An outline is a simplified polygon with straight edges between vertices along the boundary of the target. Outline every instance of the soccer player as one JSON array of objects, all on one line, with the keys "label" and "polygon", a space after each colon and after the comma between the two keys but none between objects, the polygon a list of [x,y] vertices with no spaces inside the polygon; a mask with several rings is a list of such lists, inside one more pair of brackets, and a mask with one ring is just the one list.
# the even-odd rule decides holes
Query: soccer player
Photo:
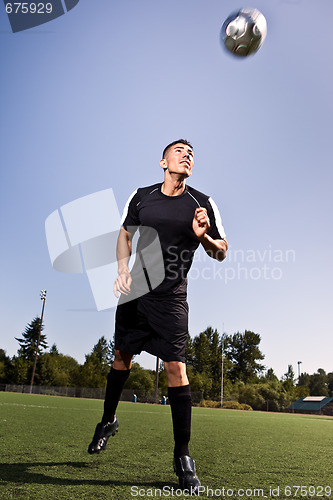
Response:
[{"label": "soccer player", "polygon": [[[189,448],[191,425],[191,393],[185,365],[185,349],[188,333],[187,275],[192,263],[194,252],[201,243],[208,255],[220,262],[225,258],[228,246],[218,210],[211,198],[187,185],[186,180],[191,175],[193,166],[193,147],[188,141],[180,139],[165,147],[160,165],[164,171],[164,182],[137,189],[126,205],[117,244],[118,276],[114,285],[114,292],[117,297],[121,294],[116,312],[115,333],[115,358],[108,377],[102,420],[98,423],[88,450],[91,454],[105,449],[109,437],[117,432],[119,423],[115,415],[123,387],[130,373],[133,356],[144,350],[163,360],[168,382],[168,397],[171,408],[174,438],[174,470],[179,479],[180,488],[195,492],[200,485],[196,472],[194,460],[190,457]],[[158,235],[160,252],[145,262],[143,249],[153,243],[152,233]],[[140,235],[137,246],[136,261],[131,272],[128,266],[135,229],[139,228]],[[163,272],[159,284],[153,286],[154,270],[158,269],[159,254],[162,262]],[[145,235],[144,228],[148,229],[148,239]],[[141,274],[134,269],[144,270]],[[139,240],[146,240],[141,246]]]}]

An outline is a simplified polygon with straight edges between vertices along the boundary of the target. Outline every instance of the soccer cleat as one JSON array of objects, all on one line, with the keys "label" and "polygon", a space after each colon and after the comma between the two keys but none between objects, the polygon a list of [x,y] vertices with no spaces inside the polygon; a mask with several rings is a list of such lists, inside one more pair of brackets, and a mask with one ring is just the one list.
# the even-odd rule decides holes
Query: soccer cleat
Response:
[{"label": "soccer cleat", "polygon": [[201,484],[199,479],[196,473],[194,460],[190,457],[186,455],[175,458],[173,464],[175,473],[176,473],[179,479],[179,485],[182,490],[188,490],[190,494],[196,495],[199,493],[198,488]]},{"label": "soccer cleat", "polygon": [[106,448],[107,443],[108,439],[111,435],[114,436],[118,430],[119,424],[117,418],[115,417],[113,422],[107,422],[105,425],[101,422],[97,424],[93,438],[88,448],[88,453],[92,454],[97,453]]}]

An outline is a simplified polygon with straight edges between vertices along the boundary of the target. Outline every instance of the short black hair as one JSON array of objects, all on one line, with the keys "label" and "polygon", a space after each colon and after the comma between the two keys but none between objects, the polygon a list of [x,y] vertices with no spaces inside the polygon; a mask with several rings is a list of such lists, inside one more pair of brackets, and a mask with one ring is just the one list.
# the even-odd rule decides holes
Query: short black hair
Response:
[{"label": "short black hair", "polygon": [[184,139],[180,139],[175,141],[174,141],[166,146],[164,150],[162,155],[162,159],[164,159],[166,155],[166,154],[171,147],[175,146],[175,145],[180,143],[188,146],[191,147],[192,150],[193,148],[192,144],[188,141]]}]

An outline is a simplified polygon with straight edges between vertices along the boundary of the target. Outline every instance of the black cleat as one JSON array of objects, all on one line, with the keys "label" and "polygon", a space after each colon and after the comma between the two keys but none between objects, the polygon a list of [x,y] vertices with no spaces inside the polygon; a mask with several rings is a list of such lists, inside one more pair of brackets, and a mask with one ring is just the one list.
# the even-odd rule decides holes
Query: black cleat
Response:
[{"label": "black cleat", "polygon": [[97,424],[93,438],[88,448],[88,453],[93,454],[98,453],[102,450],[105,450],[107,443],[108,439],[111,435],[114,436],[118,430],[119,424],[116,416],[112,423],[108,422],[105,425],[101,422]]},{"label": "black cleat", "polygon": [[199,479],[196,473],[194,460],[190,457],[186,455],[182,456],[183,457],[174,458],[173,467],[174,465],[174,470],[177,475],[179,479],[179,485],[182,490],[188,490],[190,494],[197,495],[199,494],[198,488],[201,484]]}]

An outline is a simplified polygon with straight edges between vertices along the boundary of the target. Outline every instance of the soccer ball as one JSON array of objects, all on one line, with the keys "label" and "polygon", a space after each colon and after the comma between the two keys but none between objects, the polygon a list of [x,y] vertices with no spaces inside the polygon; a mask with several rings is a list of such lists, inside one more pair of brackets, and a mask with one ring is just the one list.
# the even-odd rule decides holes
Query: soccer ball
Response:
[{"label": "soccer ball", "polygon": [[237,56],[244,57],[254,53],[261,47],[265,39],[267,31],[267,25],[266,20],[262,13],[258,10],[253,8],[243,8],[228,17],[221,28],[220,36],[221,42],[228,51]]}]

